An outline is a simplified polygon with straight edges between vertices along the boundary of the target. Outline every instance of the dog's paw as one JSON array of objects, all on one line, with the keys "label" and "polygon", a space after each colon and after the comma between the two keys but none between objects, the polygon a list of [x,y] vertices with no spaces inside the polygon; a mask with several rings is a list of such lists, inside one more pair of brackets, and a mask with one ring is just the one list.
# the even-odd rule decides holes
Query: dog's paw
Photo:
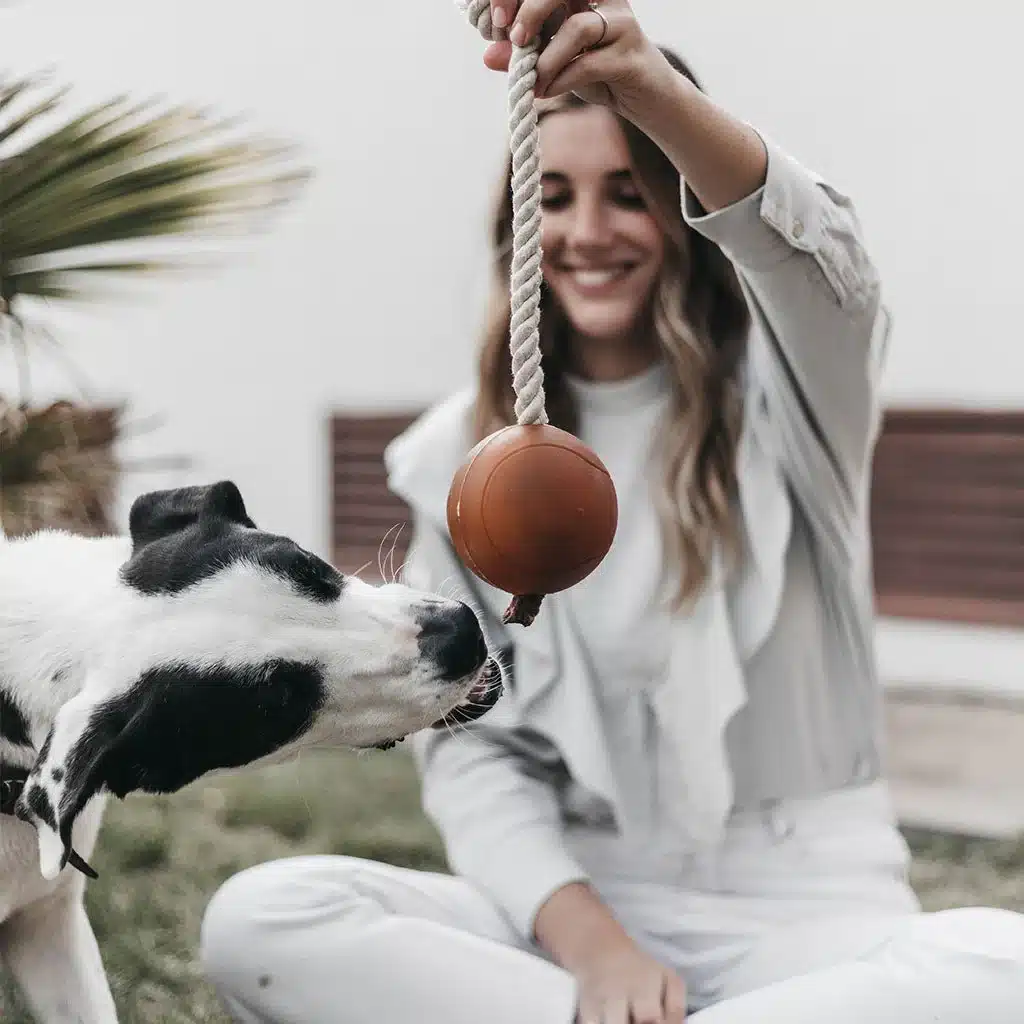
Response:
[{"label": "dog's paw", "polygon": [[48,880],[54,880],[65,866],[64,845],[59,835],[42,822],[36,824],[38,840],[40,871],[43,877]]},{"label": "dog's paw", "polygon": [[37,783],[30,781],[25,787],[18,799],[15,810],[17,817],[33,826],[37,832],[40,868],[41,873],[46,880],[54,880],[64,867],[64,845],[58,832],[55,808],[51,799],[45,788]]},{"label": "dog's paw", "polygon": [[[59,830],[53,803],[43,786],[37,783],[26,786],[18,800],[15,809],[16,816],[34,827],[37,833],[40,872],[47,881],[54,880],[68,863],[88,877],[94,879],[98,876],[94,869],[74,851],[69,837],[64,837]],[[70,825],[65,828],[70,833]]]}]

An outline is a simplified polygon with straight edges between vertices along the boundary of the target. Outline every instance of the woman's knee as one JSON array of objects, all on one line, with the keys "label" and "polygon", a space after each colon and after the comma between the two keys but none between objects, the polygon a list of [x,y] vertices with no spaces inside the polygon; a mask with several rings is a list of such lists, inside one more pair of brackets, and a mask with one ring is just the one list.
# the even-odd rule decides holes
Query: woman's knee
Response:
[{"label": "woman's knee", "polygon": [[929,944],[955,954],[960,954],[986,961],[1001,962],[1021,967],[1020,979],[1024,982],[1024,915],[1005,909],[978,906],[945,910],[922,916],[917,922],[917,927],[925,931]]},{"label": "woman's knee", "polygon": [[199,955],[204,970],[213,981],[230,986],[232,978],[238,975],[248,976],[251,963],[271,946],[276,958],[286,958],[291,938],[318,923],[344,927],[346,920],[358,916],[365,919],[368,910],[377,917],[384,912],[358,886],[360,862],[351,858],[322,856],[310,856],[275,860],[246,869],[228,878],[216,891],[205,909],[201,926]]}]

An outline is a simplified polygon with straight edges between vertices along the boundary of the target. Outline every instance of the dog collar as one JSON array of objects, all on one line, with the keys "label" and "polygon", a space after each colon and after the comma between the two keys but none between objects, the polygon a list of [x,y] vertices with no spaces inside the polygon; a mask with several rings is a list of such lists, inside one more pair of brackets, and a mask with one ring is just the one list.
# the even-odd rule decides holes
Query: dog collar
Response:
[{"label": "dog collar", "polygon": [[15,816],[15,808],[29,774],[29,770],[25,768],[18,768],[7,766],[0,766],[0,814]]}]

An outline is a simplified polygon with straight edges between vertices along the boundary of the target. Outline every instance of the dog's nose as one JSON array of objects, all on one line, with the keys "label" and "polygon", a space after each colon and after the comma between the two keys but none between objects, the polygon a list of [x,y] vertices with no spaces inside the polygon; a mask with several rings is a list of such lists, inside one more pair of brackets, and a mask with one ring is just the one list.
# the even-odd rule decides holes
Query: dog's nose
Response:
[{"label": "dog's nose", "polygon": [[442,679],[452,682],[463,679],[480,669],[488,657],[486,642],[477,617],[468,606],[460,602],[447,602],[426,608],[417,618],[421,629],[418,640],[421,657],[432,660],[437,666]]}]

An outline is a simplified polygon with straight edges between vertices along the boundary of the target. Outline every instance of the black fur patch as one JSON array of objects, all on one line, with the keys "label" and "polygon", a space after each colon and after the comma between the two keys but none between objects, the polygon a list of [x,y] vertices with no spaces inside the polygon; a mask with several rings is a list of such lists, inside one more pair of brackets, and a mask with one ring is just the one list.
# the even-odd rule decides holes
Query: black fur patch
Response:
[{"label": "black fur patch", "polygon": [[17,746],[31,747],[28,722],[20,708],[16,705],[10,695],[4,688],[0,687],[0,737]]},{"label": "black fur patch", "polygon": [[259,530],[249,517],[237,487],[227,480],[210,485],[151,492],[136,498],[129,515],[133,554],[120,573],[126,584],[146,594],[175,594],[201,582],[231,564],[247,560],[288,581],[301,596],[324,604],[339,599],[345,579],[336,569],[287,538]]},{"label": "black fur patch", "polygon": [[200,670],[184,665],[167,665],[148,671],[130,690],[105,702],[92,713],[89,724],[67,760],[65,789],[60,808],[62,838],[67,842],[73,820],[93,795],[104,787],[119,798],[137,790],[154,793],[172,793],[214,769],[239,767],[275,751],[301,735],[312,724],[327,695],[321,671],[316,665],[285,661],[274,661],[248,668],[218,667]]},{"label": "black fur patch", "polygon": [[34,815],[52,829],[57,830],[57,820],[54,808],[45,790],[37,785],[33,785],[23,796],[23,802]]},{"label": "black fur patch", "polygon": [[488,656],[487,644],[482,629],[474,612],[466,604],[460,603],[450,612],[447,605],[428,605],[418,619],[419,630],[418,645],[421,656],[436,663],[443,680],[454,681],[465,678],[482,667]]}]

